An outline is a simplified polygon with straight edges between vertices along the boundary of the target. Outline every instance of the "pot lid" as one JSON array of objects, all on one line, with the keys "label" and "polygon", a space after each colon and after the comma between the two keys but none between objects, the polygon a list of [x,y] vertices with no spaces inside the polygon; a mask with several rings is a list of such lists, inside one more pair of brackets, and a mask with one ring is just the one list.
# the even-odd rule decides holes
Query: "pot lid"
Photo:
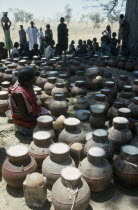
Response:
[{"label": "pot lid", "polygon": [[64,122],[65,125],[74,126],[78,126],[80,124],[80,120],[79,120],[75,118],[67,118]]},{"label": "pot lid", "polygon": [[63,169],[62,168],[61,175],[62,176],[64,180],[69,181],[75,181],[76,179],[76,181],[80,179],[81,177],[81,173],[77,168],[73,167],[67,167]]},{"label": "pot lid", "polygon": [[10,147],[7,151],[7,155],[11,156],[12,157],[21,157],[27,155],[29,151],[28,151],[27,147],[26,147],[22,145],[17,145]]},{"label": "pot lid", "polygon": [[52,153],[57,154],[64,154],[69,152],[70,150],[69,146],[67,144],[63,143],[59,143],[61,142],[53,144],[49,147],[49,151]]}]

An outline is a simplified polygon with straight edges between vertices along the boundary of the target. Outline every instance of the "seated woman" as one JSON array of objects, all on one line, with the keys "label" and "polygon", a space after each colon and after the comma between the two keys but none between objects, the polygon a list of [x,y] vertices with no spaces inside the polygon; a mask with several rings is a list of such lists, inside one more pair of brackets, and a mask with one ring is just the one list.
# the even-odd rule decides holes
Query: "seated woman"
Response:
[{"label": "seated woman", "polygon": [[41,56],[41,52],[40,52],[38,44],[34,44],[34,46],[32,50],[31,51],[31,56],[33,59],[33,56],[38,56],[40,60]]},{"label": "seated woman", "polygon": [[72,40],[70,45],[69,46],[69,52],[67,53],[72,54],[76,53],[75,52],[75,48],[74,44],[75,44],[74,40]]},{"label": "seated woman", "polygon": [[22,133],[24,135],[32,135],[33,130],[36,125],[36,120],[38,116],[43,115],[50,114],[46,109],[38,105],[37,104],[37,99],[34,92],[33,87],[33,86],[35,82],[35,74],[34,69],[28,68],[22,68],[18,73],[18,80],[13,87],[9,88],[10,98],[10,107],[12,114],[12,119],[14,124],[18,131]]},{"label": "seated woman", "polygon": [[0,42],[0,61],[2,59],[6,59],[8,57],[8,53],[6,49],[4,48],[5,46],[4,42]]},{"label": "seated woman", "polygon": [[19,46],[19,44],[20,43],[16,42],[15,41],[14,46],[12,50],[11,57],[12,59],[16,57],[19,57],[19,48],[18,50]]}]

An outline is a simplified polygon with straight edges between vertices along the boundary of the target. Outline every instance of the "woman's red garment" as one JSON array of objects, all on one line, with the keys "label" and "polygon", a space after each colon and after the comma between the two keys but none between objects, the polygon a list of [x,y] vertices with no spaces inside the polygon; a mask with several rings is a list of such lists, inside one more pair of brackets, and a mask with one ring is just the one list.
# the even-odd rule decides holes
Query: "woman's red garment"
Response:
[{"label": "woman's red garment", "polygon": [[12,118],[14,123],[19,126],[26,127],[32,127],[36,125],[36,122],[32,121],[28,121],[22,118],[22,116],[20,114],[19,109],[16,102],[15,95],[15,94],[20,93],[21,93],[24,99],[28,113],[32,114],[34,116],[38,115],[38,113],[40,113],[42,109],[41,107],[37,105],[36,100],[35,94],[33,90],[33,88],[27,88],[19,86],[17,82],[12,88],[9,88],[10,96],[10,106],[12,113]]}]

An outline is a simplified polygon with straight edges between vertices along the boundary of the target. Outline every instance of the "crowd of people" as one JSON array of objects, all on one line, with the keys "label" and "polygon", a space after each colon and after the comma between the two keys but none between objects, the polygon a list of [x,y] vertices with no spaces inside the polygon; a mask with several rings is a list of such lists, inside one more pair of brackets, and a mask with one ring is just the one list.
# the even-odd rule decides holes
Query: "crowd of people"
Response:
[{"label": "crowd of people", "polygon": [[[42,27],[38,30],[33,21],[30,22],[30,25],[25,32],[23,25],[20,25],[19,36],[19,44],[17,41],[13,44],[10,36],[10,32],[11,22],[4,25],[2,21],[2,25],[5,37],[5,43],[0,41],[0,59],[5,59],[8,55],[12,58],[19,57],[19,56],[24,57],[28,56],[31,60],[33,56],[37,56],[40,58],[44,55],[48,60],[54,57],[62,54],[62,52],[70,54],[74,56],[80,56],[87,55],[91,56],[95,54],[102,56],[106,55],[109,56],[111,55],[116,57],[119,53],[121,40],[122,42],[122,46],[126,46],[128,34],[129,33],[128,26],[124,19],[124,15],[120,15],[118,39],[117,38],[117,33],[115,32],[111,33],[111,28],[109,24],[102,33],[101,42],[101,47],[99,44],[95,36],[91,41],[90,39],[86,40],[79,40],[77,45],[75,48],[75,42],[76,41],[72,40],[68,48],[68,30],[67,26],[63,17],[60,19],[60,23],[57,28],[58,34],[58,41],[56,45],[53,39],[53,33],[51,29],[49,24],[46,25],[46,29],[43,33]],[[28,41],[26,40],[28,35]],[[38,43],[39,40],[39,45]]]}]

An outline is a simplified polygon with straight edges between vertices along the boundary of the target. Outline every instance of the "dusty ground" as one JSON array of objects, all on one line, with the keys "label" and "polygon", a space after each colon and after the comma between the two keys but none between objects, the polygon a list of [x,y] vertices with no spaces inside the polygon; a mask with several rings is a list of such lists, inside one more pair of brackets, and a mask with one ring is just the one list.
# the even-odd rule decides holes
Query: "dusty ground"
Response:
[{"label": "dusty ground", "polygon": [[[116,184],[112,183],[108,189],[104,192],[100,193],[93,193],[91,196],[91,201],[88,210],[125,210],[134,210],[138,209],[138,190],[134,189],[125,189],[116,183]],[[29,146],[30,143],[32,139],[27,137],[22,136],[17,133],[15,133],[14,129],[13,124],[8,123],[7,118],[4,116],[0,116],[0,170],[6,156],[6,149],[11,146],[14,145],[19,144],[23,144],[27,146]],[[26,210],[31,209],[38,210],[41,208],[29,208],[25,203],[23,192],[22,190],[17,190],[10,187],[6,185],[5,181],[3,179],[0,171],[0,210],[19,210],[23,209]],[[48,191],[48,200],[43,209],[48,210],[54,210],[54,208],[51,203],[50,200],[50,191]],[[73,107],[73,103],[71,98],[70,101],[70,105],[68,113],[68,116],[75,116],[75,111]],[[88,122],[84,122],[86,123],[81,123],[81,126],[85,132],[86,133],[91,131],[91,129]],[[120,71],[116,69],[110,69],[115,77],[116,79],[119,75],[120,74],[125,72],[121,71]],[[90,96],[94,93],[90,93],[88,95]],[[128,74],[131,79],[132,75]]]}]

